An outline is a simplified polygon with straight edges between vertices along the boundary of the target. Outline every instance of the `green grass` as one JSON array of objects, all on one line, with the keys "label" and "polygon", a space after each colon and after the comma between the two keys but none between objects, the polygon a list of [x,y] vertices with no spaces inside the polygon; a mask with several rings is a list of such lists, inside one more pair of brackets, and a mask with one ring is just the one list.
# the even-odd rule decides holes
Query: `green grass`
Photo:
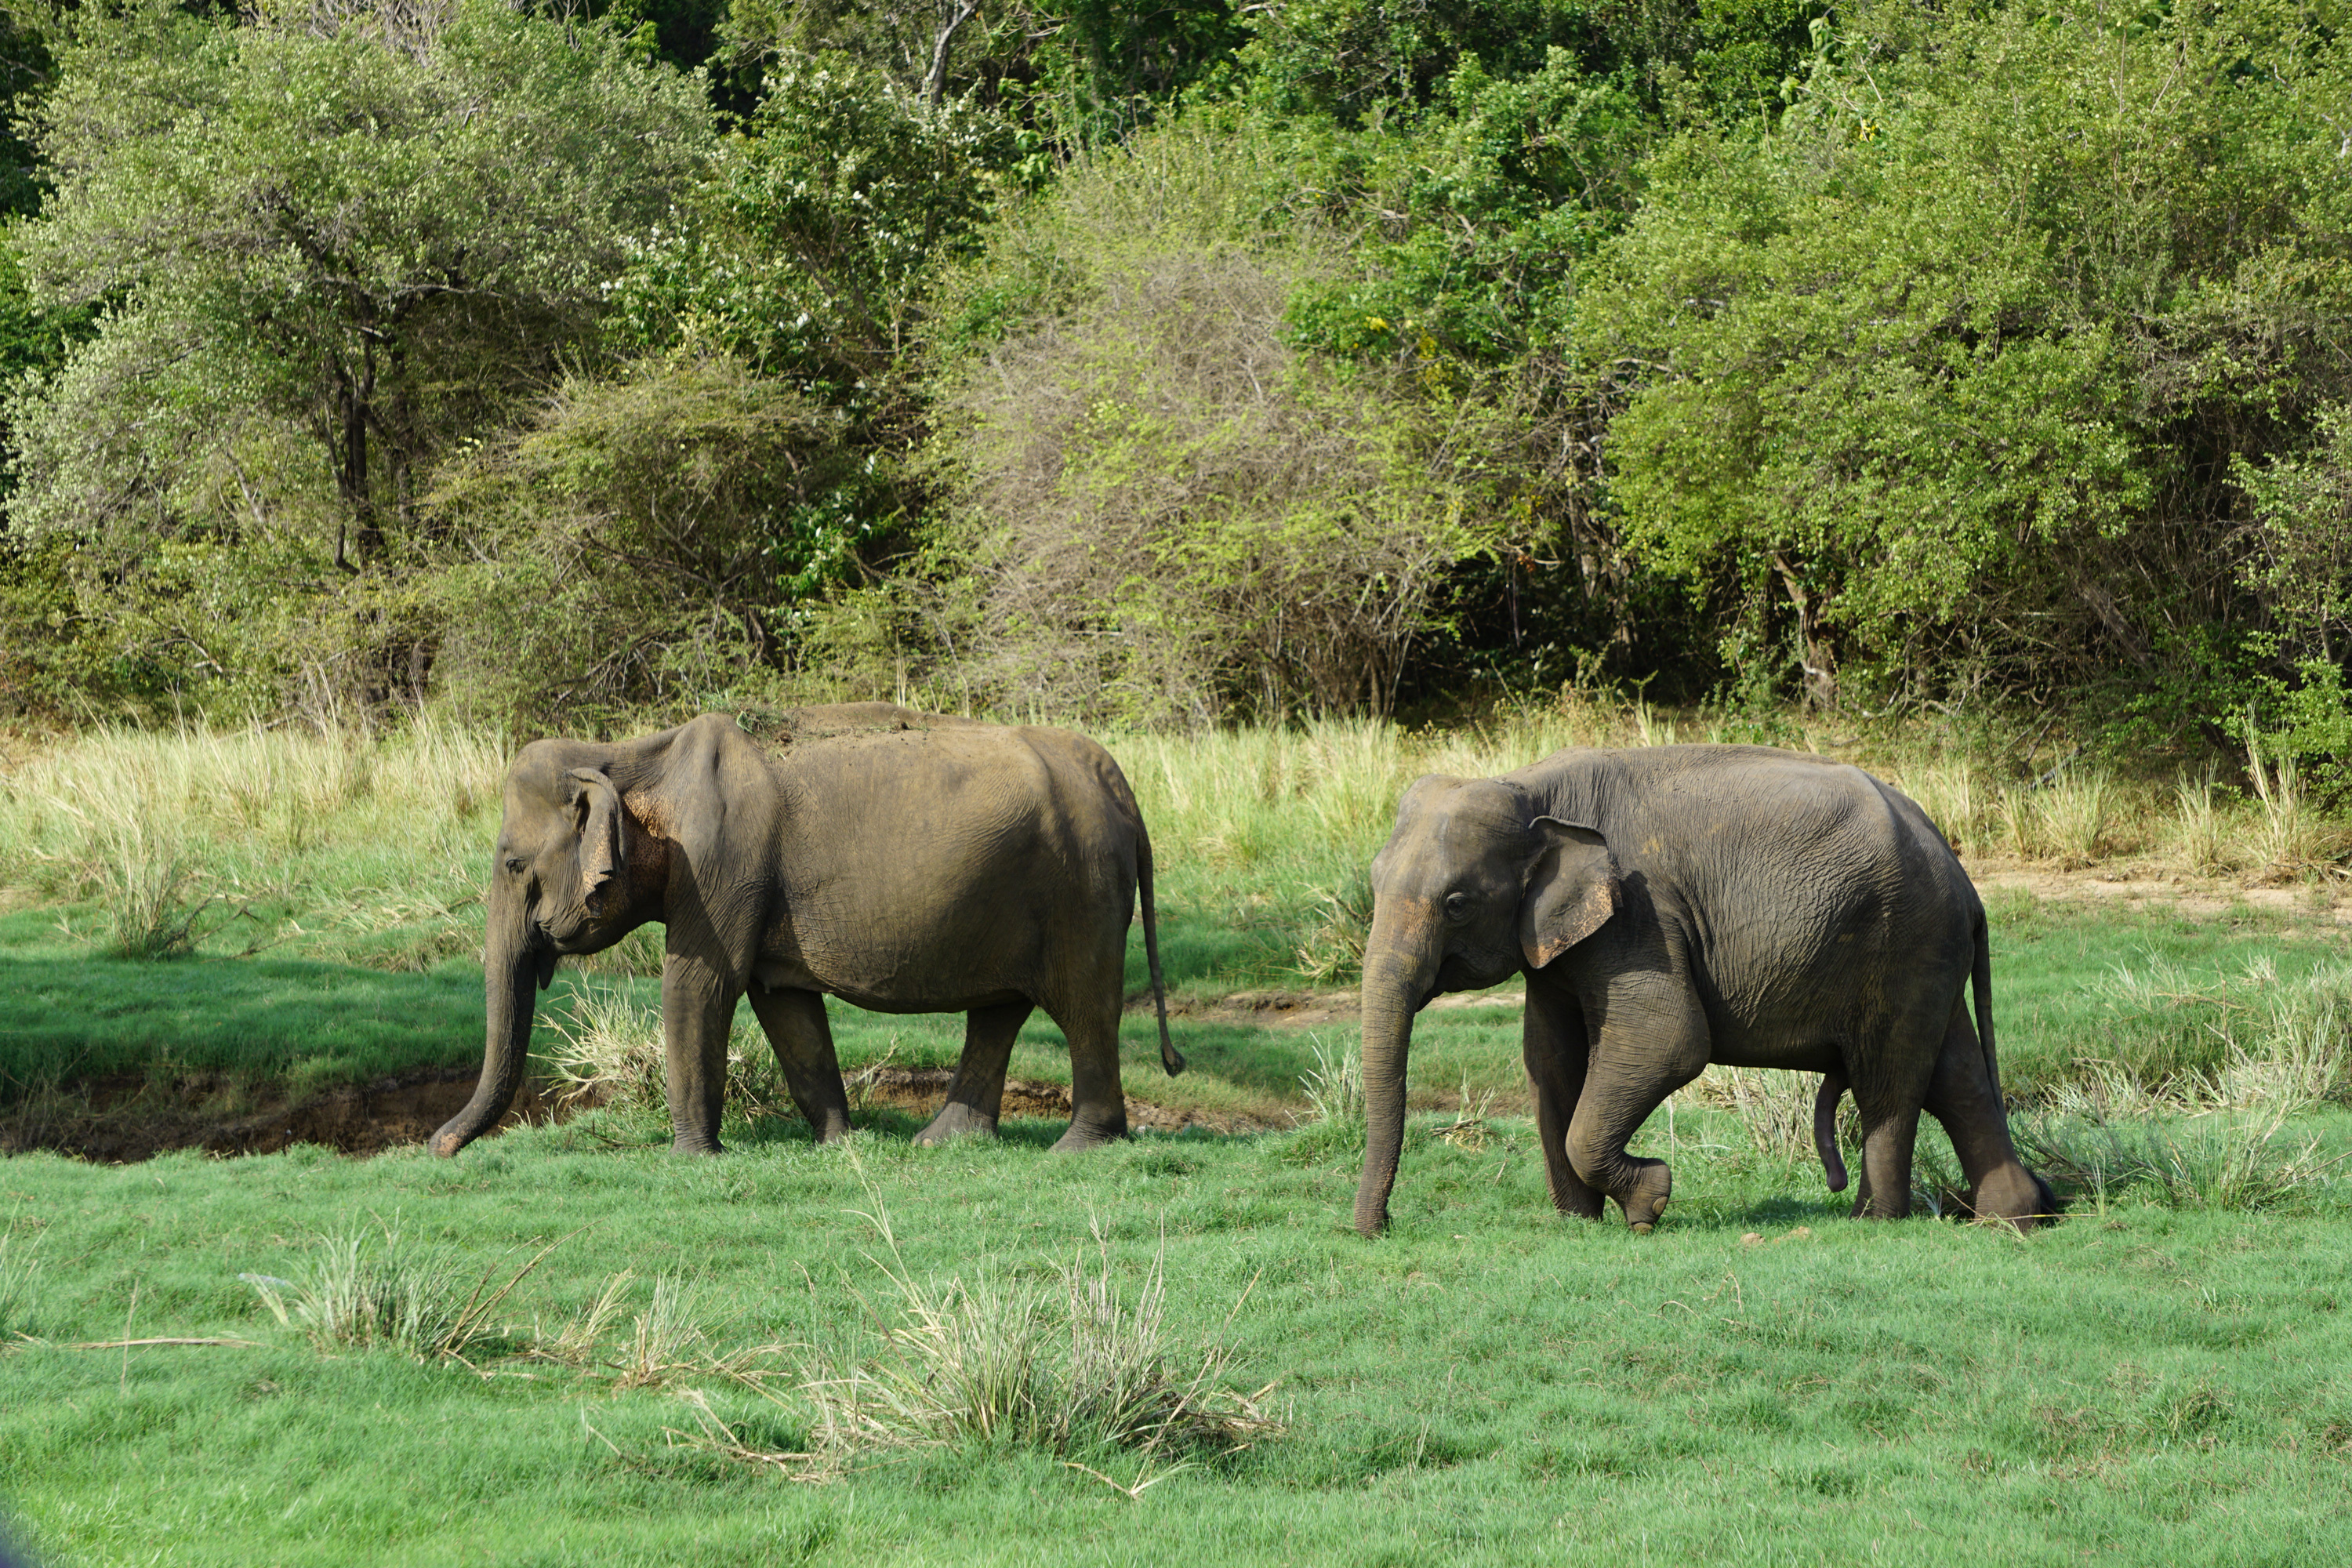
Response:
[{"label": "green grass", "polygon": [[[1802,1169],[1695,1149],[1738,1134],[1685,1111],[1683,1193],[1657,1236],[1549,1219],[1523,1124],[1473,1150],[1416,1134],[1389,1239],[1367,1245],[1345,1230],[1352,1161],[1298,1157],[1299,1136],[1156,1138],[1074,1159],[1043,1151],[1053,1128],[1025,1125],[999,1145],[913,1150],[899,1118],[835,1151],[782,1132],[708,1163],[604,1146],[589,1125],[513,1133],[447,1163],[408,1153],[357,1163],[316,1154],[95,1169],[41,1155],[0,1166],[0,1212],[40,1256],[41,1295],[0,1401],[0,1486],[36,1547],[68,1563],[763,1563],[802,1555],[919,1561],[1537,1561],[1587,1551],[1621,1562],[1912,1561],[2329,1562],[2352,1524],[2352,1335],[2343,1269],[2352,1212],[2333,1188],[2288,1216],[2190,1214],[2119,1201],[2031,1240],[1932,1221],[1851,1225]],[[1134,1287],[1160,1258],[1174,1330],[1228,1346],[1235,1388],[1275,1383],[1283,1436],[1171,1475],[1132,1501],[1047,1453],[975,1443],[891,1453],[815,1487],[716,1449],[686,1395],[698,1393],[742,1448],[805,1450],[812,1416],[789,1390],[801,1347],[856,1337],[889,1301],[872,1213],[887,1212],[910,1276],[968,1275],[982,1254],[1009,1274],[1044,1279],[1106,1239],[1112,1274]],[[383,1350],[325,1354],[274,1321],[242,1273],[292,1277],[326,1236],[372,1228],[380,1217],[499,1279],[546,1242],[566,1238],[505,1302],[505,1344],[432,1362]],[[664,1273],[691,1280],[709,1350],[653,1386],[624,1386],[627,1327]],[[591,1366],[522,1354],[583,1312],[624,1268],[637,1275]],[[782,1379],[768,1400],[718,1366],[765,1348]],[[1129,1486],[1153,1461],[1097,1455],[1094,1468]],[[254,1343],[125,1348],[115,1342],[168,1336]],[[2339,1115],[2313,1124],[2339,1148],[2352,1131]]]},{"label": "green grass", "polygon": [[[45,1561],[70,1563],[1004,1562],[1927,1562],[2332,1563],[2352,1539],[2352,1196],[2345,932],[2316,913],[2137,911],[1991,896],[2001,1061],[2025,1131],[2076,1190],[2069,1219],[2032,1238],[1937,1220],[1849,1224],[1802,1141],[1775,1141],[1697,1091],[1660,1110],[1634,1145],[1675,1164],[1669,1222],[1652,1237],[1550,1217],[1525,1108],[1515,986],[1420,1017],[1412,1067],[1412,1126],[1389,1237],[1367,1244],[1348,1229],[1361,1130],[1335,1122],[1243,1137],[1151,1135],[1076,1158],[1047,1153],[1058,1124],[1013,1121],[997,1144],[912,1149],[917,1114],[866,1107],[851,1147],[817,1150],[790,1116],[731,1109],[724,1161],[673,1160],[658,1103],[625,1104],[478,1143],[459,1159],[173,1156],[111,1169],[37,1154],[0,1161],[0,1507]],[[494,818],[497,748],[430,732],[360,743],[228,737],[88,742],[11,775],[0,853],[18,871],[0,937],[0,1095],[108,1073],[215,1073],[297,1090],[479,1060],[477,878]],[[1355,1044],[1350,1018],[1299,1026],[1224,1000],[1345,977],[1354,884],[1413,773],[1496,771],[1584,732],[1564,719],[1547,730],[1465,739],[1349,727],[1117,746],[1153,825],[1182,1079],[1162,1077],[1148,1012],[1126,1026],[1129,1093],[1280,1123],[1310,1109],[1299,1084]],[[828,1449],[809,1377],[882,1379],[904,1365],[913,1306],[965,1322],[976,1355],[1009,1301],[1050,1359],[1064,1282],[1084,1275],[1131,1304],[1154,1299],[1169,1369],[1213,1368],[1213,1400],[1262,1390],[1272,1430],[1238,1453],[1060,1436]],[[961,1051],[961,1020],[834,1008],[845,1064],[946,1067]],[[539,1030],[588,985],[646,1022],[656,946],[645,940],[562,973]],[[129,959],[120,915],[162,864],[161,904],[199,911],[192,955]],[[1041,1016],[1015,1046],[1014,1076],[1066,1082],[1066,1049]],[[1932,1127],[1921,1135],[1923,1198],[1952,1163]]]}]

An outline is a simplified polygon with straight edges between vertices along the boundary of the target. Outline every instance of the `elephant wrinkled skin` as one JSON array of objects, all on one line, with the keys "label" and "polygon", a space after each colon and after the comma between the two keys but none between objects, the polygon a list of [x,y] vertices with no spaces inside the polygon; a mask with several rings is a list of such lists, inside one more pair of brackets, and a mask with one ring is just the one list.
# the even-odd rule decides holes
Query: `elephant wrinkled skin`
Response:
[{"label": "elephant wrinkled skin", "polygon": [[[1525,972],[1524,1047],[1552,1203],[1565,1213],[1597,1218],[1606,1195],[1638,1230],[1654,1225],[1672,1189],[1665,1163],[1627,1155],[1626,1141],[1664,1099],[1713,1062],[1823,1072],[1818,1130],[1844,1086],[1854,1093],[1864,1142],[1855,1215],[1898,1217],[1909,1211],[1914,1137],[1923,1108],[1949,1131],[1978,1213],[2029,1227],[2053,1208],[2048,1188],[2021,1163],[2011,1141],[1996,1065],[1985,911],[1949,845],[1914,802],[1856,767],[1764,747],[1687,745],[1612,751],[1572,748],[1496,779],[1421,778],[1402,799],[1394,832],[1371,865],[1375,910],[1362,970],[1363,1063],[1369,1140],[1354,1222],[1367,1236],[1384,1228],[1402,1143],[1412,1017],[1437,994],[1481,988]],[[1833,1183],[1843,1184],[1833,1142],[1822,1139]]]},{"label": "elephant wrinkled skin", "polygon": [[918,1141],[995,1131],[1011,1045],[1033,1008],[1043,1007],[1069,1040],[1074,1117],[1057,1149],[1089,1147],[1127,1131],[1118,1055],[1128,931],[1139,895],[1166,1070],[1182,1068],[1169,1039],[1157,942],[1149,837],[1126,779],[1103,748],[1067,730],[991,725],[870,703],[793,710],[767,726],[764,744],[726,715],[705,715],[670,731],[611,744],[549,740],[525,746],[509,771],[487,904],[485,1069],[471,1101],[432,1138],[434,1152],[451,1156],[498,1122],[520,1086],[535,997],[562,956],[603,950],[648,921],[666,925],[662,1003],[667,1100],[678,1152],[718,1152],[727,1036],[739,1002],[748,994],[800,1109],[822,1142],[847,1131],[847,1104],[823,997],[887,1013],[966,1011],[966,1045],[944,1108]]}]

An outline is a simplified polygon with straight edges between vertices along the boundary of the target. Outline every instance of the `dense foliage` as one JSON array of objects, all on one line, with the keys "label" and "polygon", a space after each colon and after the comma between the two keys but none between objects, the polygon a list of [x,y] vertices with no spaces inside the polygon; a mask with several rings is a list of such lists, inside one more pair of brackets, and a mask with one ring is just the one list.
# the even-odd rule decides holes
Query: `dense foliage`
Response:
[{"label": "dense foliage", "polygon": [[723,700],[907,688],[985,707],[1160,721],[1470,700],[1488,692],[1613,679],[1734,705],[2095,699],[2117,739],[2253,745],[2334,771],[2351,756],[2352,519],[2352,67],[2339,0],[2128,9],[2093,0],[1957,6],[1921,0],[1280,0],[1273,5],[667,0],[544,10],[478,0],[280,0],[248,10],[117,0],[11,16],[0,41],[16,141],[5,145],[0,333],[13,488],[0,540],[0,701],[62,712],[447,702],[533,724],[593,725]]}]

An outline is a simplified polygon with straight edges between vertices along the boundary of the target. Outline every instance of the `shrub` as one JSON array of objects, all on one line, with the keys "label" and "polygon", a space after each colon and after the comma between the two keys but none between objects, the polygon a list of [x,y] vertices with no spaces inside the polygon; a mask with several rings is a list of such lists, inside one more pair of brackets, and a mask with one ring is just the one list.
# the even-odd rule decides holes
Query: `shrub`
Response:
[{"label": "shrub", "polygon": [[1264,147],[1178,128],[1074,169],[1048,203],[1007,225],[989,259],[963,285],[966,318],[992,310],[1002,337],[960,360],[940,392],[956,507],[936,546],[973,584],[955,674],[980,693],[1096,717],[1202,721],[1229,713],[1388,710],[1408,652],[1443,620],[1442,586],[1450,567],[1503,543],[1513,518],[1480,488],[1490,409],[1449,385],[1423,384],[1412,366],[1340,366],[1301,354],[1287,342],[1285,313],[1295,289],[1340,266],[1341,247],[1307,227],[1282,240],[1265,238]]}]

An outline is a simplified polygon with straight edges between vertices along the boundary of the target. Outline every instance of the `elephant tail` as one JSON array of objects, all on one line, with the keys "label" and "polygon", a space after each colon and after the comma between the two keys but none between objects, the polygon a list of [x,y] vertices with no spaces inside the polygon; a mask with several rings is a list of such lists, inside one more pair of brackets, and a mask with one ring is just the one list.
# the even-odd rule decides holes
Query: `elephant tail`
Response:
[{"label": "elephant tail", "polygon": [[1972,980],[1975,1022],[1988,1082],[1996,1106],[2006,1109],[1998,1069],[1991,1003],[1991,982],[1988,922],[1980,909],[1975,925]]},{"label": "elephant tail", "polygon": [[1813,1135],[1818,1153],[1824,1169],[1828,1191],[1833,1193],[1843,1191],[1847,1184],[1847,1173],[1835,1135],[1835,1121],[1839,1101],[1848,1086],[1843,1070],[1825,1073],[1816,1097],[1813,1113]]},{"label": "elephant tail", "polygon": [[1164,981],[1157,938],[1153,879],[1153,858],[1148,831],[1138,811],[1136,818],[1138,885],[1147,960],[1157,1012],[1163,1067],[1169,1076],[1180,1075],[1187,1066],[1184,1058],[1174,1049],[1169,1028]]}]

